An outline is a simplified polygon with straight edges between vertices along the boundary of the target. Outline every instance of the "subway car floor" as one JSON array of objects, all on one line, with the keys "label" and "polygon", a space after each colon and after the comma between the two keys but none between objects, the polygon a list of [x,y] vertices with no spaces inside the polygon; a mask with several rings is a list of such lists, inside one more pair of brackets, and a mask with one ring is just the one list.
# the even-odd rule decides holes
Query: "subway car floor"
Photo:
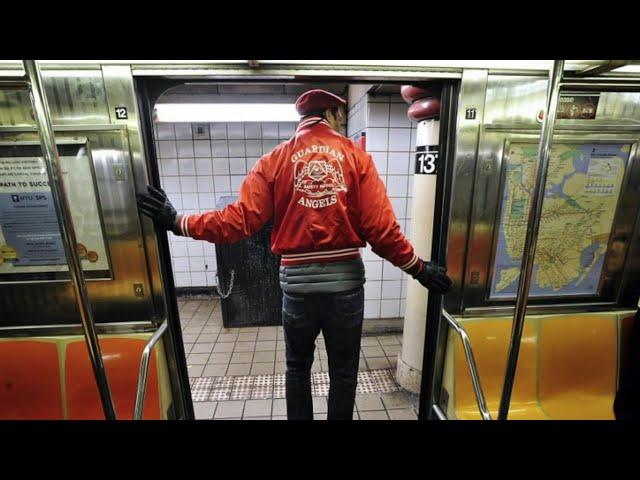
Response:
[{"label": "subway car floor", "polygon": [[[219,299],[178,299],[179,308],[192,395],[196,419],[234,420],[286,420],[284,375],[285,369],[285,349],[282,327],[224,328]],[[418,398],[402,389],[395,380],[396,357],[401,347],[402,335],[388,334],[362,337],[354,420],[417,420]],[[316,354],[312,372],[312,389],[315,419],[326,419],[329,381],[326,352],[321,335],[317,342]]]}]

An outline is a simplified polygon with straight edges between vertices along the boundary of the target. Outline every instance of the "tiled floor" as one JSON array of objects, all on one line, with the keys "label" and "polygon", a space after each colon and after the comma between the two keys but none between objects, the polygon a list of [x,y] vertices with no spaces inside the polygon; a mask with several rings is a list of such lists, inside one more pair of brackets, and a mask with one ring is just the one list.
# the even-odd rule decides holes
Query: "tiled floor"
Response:
[{"label": "tiled floor", "polygon": [[[219,300],[180,299],[179,306],[196,419],[286,419],[284,392],[285,350],[282,327],[224,328]],[[394,380],[397,355],[400,350],[402,336],[392,335],[362,337],[356,402],[353,419],[416,419],[417,398],[403,391]],[[316,356],[312,371],[312,390],[314,397],[314,413],[317,419],[326,418],[329,382],[326,349],[321,335],[317,340]]]}]

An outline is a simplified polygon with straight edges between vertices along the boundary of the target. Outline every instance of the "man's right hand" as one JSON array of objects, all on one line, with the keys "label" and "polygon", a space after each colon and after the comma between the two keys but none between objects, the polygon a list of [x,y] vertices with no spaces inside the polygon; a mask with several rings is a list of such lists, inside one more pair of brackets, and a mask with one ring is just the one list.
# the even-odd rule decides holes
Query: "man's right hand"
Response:
[{"label": "man's right hand", "polygon": [[414,275],[414,278],[422,284],[426,288],[433,292],[443,294],[451,290],[452,282],[450,278],[446,274],[446,268],[432,262],[425,262],[421,260],[422,264],[422,268],[418,273]]},{"label": "man's right hand", "polygon": [[147,193],[137,194],[138,204],[141,211],[152,219],[157,226],[166,230],[176,231],[176,224],[177,212],[162,189],[157,189],[150,185],[147,185]]}]

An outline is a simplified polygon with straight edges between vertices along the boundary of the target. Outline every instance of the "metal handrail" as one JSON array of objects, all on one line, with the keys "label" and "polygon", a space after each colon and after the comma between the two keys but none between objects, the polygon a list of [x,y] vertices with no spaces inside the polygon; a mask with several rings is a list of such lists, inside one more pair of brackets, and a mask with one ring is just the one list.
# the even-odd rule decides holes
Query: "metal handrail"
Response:
[{"label": "metal handrail", "polygon": [[445,414],[439,406],[435,404],[432,405],[432,410],[435,414],[439,421],[440,420],[447,420],[447,418]]},{"label": "metal handrail", "polygon": [[467,364],[473,385],[473,390],[476,395],[476,401],[478,405],[478,409],[483,420],[491,420],[491,415],[489,412],[480,381],[480,374],[478,374],[478,369],[469,338],[469,336],[463,326],[443,308],[442,311],[442,315],[453,328],[460,337],[464,350],[465,355],[467,358]]},{"label": "metal handrail", "polygon": [[489,411],[487,407],[477,367],[467,332],[461,324],[449,314],[446,310],[442,309],[442,315],[454,329],[461,339],[464,347],[468,367],[470,371],[473,386],[479,411],[484,421],[492,419]]},{"label": "metal handrail", "polygon": [[157,342],[159,341],[169,325],[166,319],[148,341],[142,353],[138,380],[134,413],[134,420],[139,420],[142,418],[143,408],[146,392],[150,357],[152,350]]},{"label": "metal handrail", "polygon": [[77,240],[62,177],[62,171],[55,136],[52,125],[45,92],[37,63],[33,60],[24,60],[23,64],[28,82],[37,128],[49,181],[51,193],[57,217],[61,238],[67,261],[71,282],[73,287],[88,350],[105,417],[108,421],[116,419],[113,403],[94,322],[85,279],[81,263],[77,253]]},{"label": "metal handrail", "polygon": [[549,73],[549,78],[545,111],[538,150],[538,161],[536,166],[535,175],[536,180],[529,211],[519,278],[513,324],[502,392],[499,407],[498,420],[507,420],[515,377],[532,276],[545,189],[549,163],[549,157],[558,102],[564,66],[564,60],[555,60],[552,68]]}]

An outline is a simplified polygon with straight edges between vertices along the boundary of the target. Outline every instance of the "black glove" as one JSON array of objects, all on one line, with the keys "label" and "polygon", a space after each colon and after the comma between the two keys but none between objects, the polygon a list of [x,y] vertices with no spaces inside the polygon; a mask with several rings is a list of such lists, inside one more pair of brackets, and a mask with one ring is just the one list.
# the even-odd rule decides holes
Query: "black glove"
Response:
[{"label": "black glove", "polygon": [[422,262],[423,268],[413,277],[425,287],[431,291],[442,294],[447,292],[451,289],[452,283],[451,279],[446,274],[446,270],[447,269],[432,262]]},{"label": "black glove", "polygon": [[152,219],[157,226],[166,230],[176,231],[176,224],[177,212],[162,189],[157,189],[148,184],[147,189],[148,193],[137,194],[138,204],[141,211]]}]

